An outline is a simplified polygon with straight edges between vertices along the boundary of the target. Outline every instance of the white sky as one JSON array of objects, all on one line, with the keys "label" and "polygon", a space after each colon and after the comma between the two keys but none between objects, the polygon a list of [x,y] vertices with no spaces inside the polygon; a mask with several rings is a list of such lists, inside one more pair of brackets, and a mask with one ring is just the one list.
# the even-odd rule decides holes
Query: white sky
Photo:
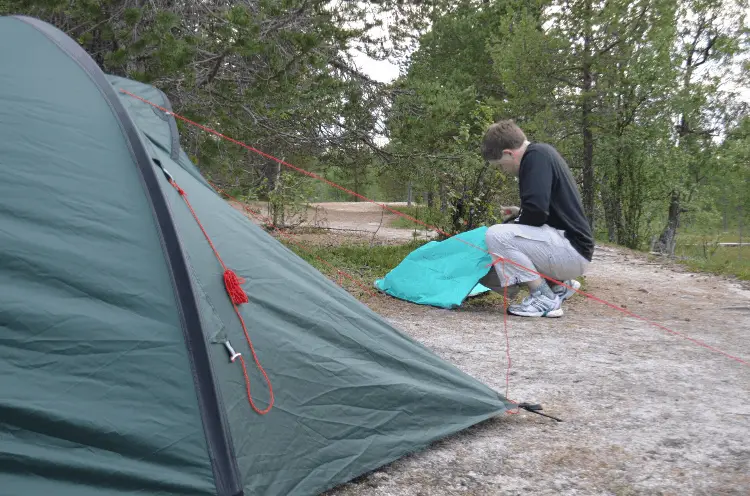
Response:
[{"label": "white sky", "polygon": [[388,61],[380,61],[372,59],[366,55],[356,50],[351,50],[356,66],[365,74],[377,81],[385,83],[388,83],[396,79],[399,75],[399,67]]}]

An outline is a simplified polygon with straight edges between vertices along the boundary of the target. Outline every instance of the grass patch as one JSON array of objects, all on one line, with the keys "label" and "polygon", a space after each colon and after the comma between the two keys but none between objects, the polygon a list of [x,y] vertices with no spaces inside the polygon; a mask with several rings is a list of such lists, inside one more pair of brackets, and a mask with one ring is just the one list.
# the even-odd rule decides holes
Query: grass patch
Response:
[{"label": "grass patch", "polygon": [[[698,232],[679,232],[673,261],[694,272],[699,272],[736,277],[741,280],[750,281],[750,243],[750,236],[743,236],[742,241],[746,246],[720,246],[719,243],[739,243],[739,233],[712,233],[706,234]],[[597,238],[596,242],[597,246],[605,246],[622,249],[622,246]],[[648,253],[648,248],[635,250],[642,253]]]},{"label": "grass patch", "polygon": [[[722,243],[739,242],[739,233],[733,233],[707,234],[696,233],[679,233],[678,238],[678,246],[694,245],[697,244],[701,245],[705,243]],[[746,236],[743,236],[743,243],[750,242],[750,237]]]},{"label": "grass patch", "polygon": [[[465,311],[480,310],[484,310],[492,308],[500,309],[504,308],[504,299],[502,295],[493,291],[491,291],[475,296],[466,298],[466,299],[461,306],[461,310]],[[508,305],[520,302],[522,298],[529,294],[525,291],[521,291],[515,298],[511,298],[507,303]]]},{"label": "grass patch", "polygon": [[[434,226],[439,227],[445,223],[448,217],[447,215],[442,213],[439,209],[416,205],[409,207],[395,207],[392,209],[410,216],[430,226]],[[424,229],[425,226],[405,217],[398,216],[392,223],[390,227],[408,229],[420,228]]]},{"label": "grass patch", "polygon": [[[490,291],[479,295],[467,298],[462,305],[462,310],[470,311],[475,310],[500,309],[504,308],[505,303],[503,294]],[[510,297],[506,305],[521,303],[524,298],[530,295],[527,287],[522,287],[515,297]],[[588,288],[586,276],[581,276],[575,279],[582,284],[578,291],[588,292]],[[548,281],[549,285],[553,283]]]},{"label": "grass patch", "polygon": [[[357,288],[356,284],[344,276],[338,273],[337,269],[347,273],[369,288],[371,288],[375,280],[383,277],[400,263],[411,252],[428,241],[412,241],[406,244],[392,245],[371,245],[366,242],[354,242],[331,246],[317,245],[306,245],[304,250],[297,245],[285,242],[282,238],[285,245],[320,271],[334,280],[343,282],[346,288]],[[321,259],[328,263],[322,263]]]},{"label": "grass patch", "polygon": [[750,280],[750,246],[736,247],[718,246],[714,243],[712,244],[680,245],[676,248],[675,254],[679,262],[691,270],[699,272],[706,272],[723,275],[730,275],[746,281]]},{"label": "grass patch", "polygon": [[[375,293],[373,285],[375,280],[383,277],[405,259],[411,252],[430,241],[424,240],[415,240],[402,244],[371,245],[365,241],[345,241],[339,244],[324,243],[320,244],[308,243],[302,249],[298,243],[291,243],[281,237],[282,243],[322,273],[342,286],[358,298],[366,295],[362,286]],[[462,307],[467,310],[477,310],[503,307],[503,295],[491,291],[474,297],[467,298]],[[529,293],[525,288],[507,303],[519,303]],[[587,282],[584,275],[577,280],[582,283],[581,290],[587,291]],[[340,270],[354,278],[356,282],[338,272]]]}]

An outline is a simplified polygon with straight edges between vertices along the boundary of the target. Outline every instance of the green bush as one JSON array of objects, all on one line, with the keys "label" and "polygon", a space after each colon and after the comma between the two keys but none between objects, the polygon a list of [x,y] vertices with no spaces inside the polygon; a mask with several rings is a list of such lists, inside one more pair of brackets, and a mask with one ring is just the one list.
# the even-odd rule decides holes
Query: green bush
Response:
[{"label": "green bush", "polygon": [[[393,207],[393,209],[410,216],[432,227],[433,226],[443,229],[449,217],[436,208],[431,209],[425,206],[417,206],[407,207]],[[423,229],[427,228],[423,224],[419,224],[405,217],[398,216],[390,226],[397,228],[412,229]]]}]

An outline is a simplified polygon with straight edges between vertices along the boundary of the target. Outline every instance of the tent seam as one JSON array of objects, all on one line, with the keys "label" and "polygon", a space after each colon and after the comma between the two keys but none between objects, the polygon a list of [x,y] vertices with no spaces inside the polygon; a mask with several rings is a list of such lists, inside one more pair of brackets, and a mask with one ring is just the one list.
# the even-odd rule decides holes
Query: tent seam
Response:
[{"label": "tent seam", "polygon": [[[205,410],[205,394],[200,392],[204,389],[196,369],[195,356],[189,334],[187,320],[169,248],[159,219],[162,218],[157,211],[144,174],[145,167],[139,166],[140,162],[129,133],[113,102],[88,68],[84,66],[79,57],[72,53],[47,31],[51,27],[66,36],[66,34],[54,26],[34,18],[19,15],[13,17],[19,21],[31,26],[55,45],[82,70],[95,86],[111,111],[138,171],[138,176],[148,204],[150,208],[165,259],[165,263],[169,272],[179,315],[181,320],[185,346],[190,350],[188,355],[195,386],[198,392],[198,403],[208,450],[208,455],[211,460],[216,487],[220,495],[242,496],[243,492],[235,456],[233,450],[228,453],[230,466],[223,469],[228,468],[231,473],[227,473],[222,469],[219,474],[216,469],[223,464],[216,463],[216,449],[214,436],[209,434],[208,428],[211,421]],[[220,417],[219,421],[227,451],[229,447],[225,414],[217,402],[216,407]],[[200,336],[205,345],[207,365],[210,371],[214,394],[218,393],[212,370],[208,347],[201,328]],[[155,186],[160,190],[171,221],[171,213],[166,195],[155,177]],[[184,253],[180,244],[175,223],[171,222],[177,239],[177,248],[180,253]],[[194,301],[194,308],[199,320],[200,316],[194,291],[190,286]],[[140,140],[145,156],[152,158],[144,143]],[[72,40],[69,41],[90,58],[87,52]],[[124,105],[120,102],[123,112],[128,116]],[[96,69],[101,70],[92,59],[91,61]],[[140,132],[133,123],[133,129],[136,133]],[[115,93],[114,97],[119,103],[119,98]],[[196,324],[201,327],[200,321]]]}]

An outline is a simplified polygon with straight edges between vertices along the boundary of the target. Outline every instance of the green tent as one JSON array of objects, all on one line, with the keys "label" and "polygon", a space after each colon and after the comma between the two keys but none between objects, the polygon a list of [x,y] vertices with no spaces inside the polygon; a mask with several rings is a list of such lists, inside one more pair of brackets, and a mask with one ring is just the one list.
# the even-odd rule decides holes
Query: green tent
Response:
[{"label": "green tent", "polygon": [[[102,496],[118,494],[171,495],[290,495],[319,493],[513,407],[500,394],[457,369],[399,331],[248,220],[213,191],[180,147],[174,117],[124,93],[123,89],[169,109],[165,96],[153,87],[104,74],[74,41],[49,24],[26,17],[1,17],[0,26],[0,98],[0,474],[0,493],[9,495]],[[234,304],[225,287],[223,263],[240,277],[247,302]],[[230,347],[243,358],[230,361]],[[183,198],[169,177],[187,194]]]}]

